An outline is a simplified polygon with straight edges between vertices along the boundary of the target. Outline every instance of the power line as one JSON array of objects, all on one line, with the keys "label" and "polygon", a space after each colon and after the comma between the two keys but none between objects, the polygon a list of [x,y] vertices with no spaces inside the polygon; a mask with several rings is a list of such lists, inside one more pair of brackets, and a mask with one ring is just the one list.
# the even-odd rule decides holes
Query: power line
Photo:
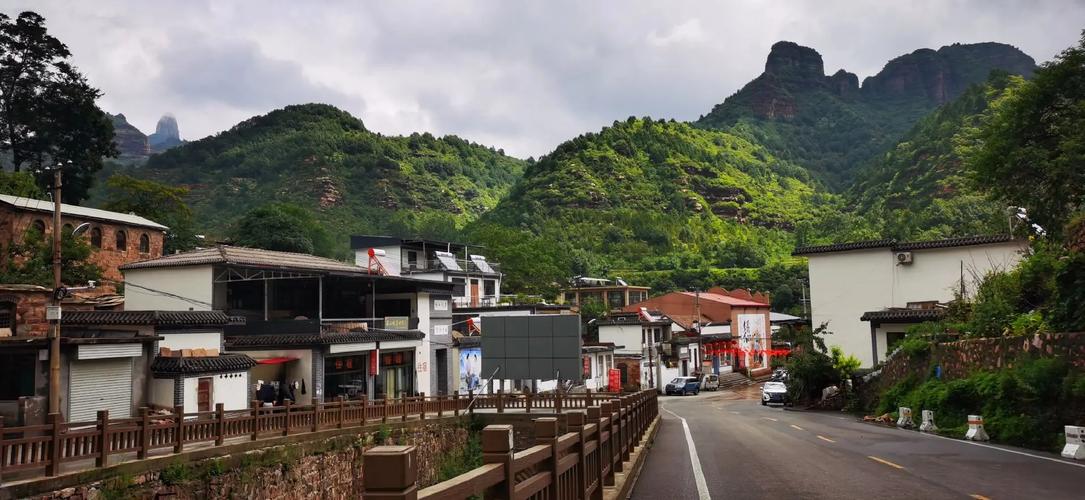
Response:
[{"label": "power line", "polygon": [[159,290],[121,280],[121,281],[103,278],[103,281],[122,285],[126,287],[132,287],[160,295],[180,300],[199,306],[205,306],[209,308],[213,308],[213,304],[197,299],[192,298],[161,290]]}]

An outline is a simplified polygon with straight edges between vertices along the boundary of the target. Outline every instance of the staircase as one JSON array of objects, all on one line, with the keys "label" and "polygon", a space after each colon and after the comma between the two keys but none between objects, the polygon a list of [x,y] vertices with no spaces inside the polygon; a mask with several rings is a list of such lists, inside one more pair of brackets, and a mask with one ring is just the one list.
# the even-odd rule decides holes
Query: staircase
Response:
[{"label": "staircase", "polygon": [[744,374],[732,372],[733,373],[726,373],[719,375],[719,390],[727,390],[746,386],[750,384],[750,381]]}]

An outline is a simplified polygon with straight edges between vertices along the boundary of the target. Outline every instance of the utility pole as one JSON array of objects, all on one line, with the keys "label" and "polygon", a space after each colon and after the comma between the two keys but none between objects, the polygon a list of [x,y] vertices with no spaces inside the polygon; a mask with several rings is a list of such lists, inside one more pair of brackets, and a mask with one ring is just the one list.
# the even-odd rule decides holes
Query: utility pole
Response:
[{"label": "utility pole", "polygon": [[61,165],[57,164],[54,168],[54,188],[53,197],[54,203],[53,226],[53,281],[54,287],[53,304],[56,308],[57,313],[50,340],[49,365],[49,414],[60,414],[60,307],[62,299],[61,292],[61,222]]}]

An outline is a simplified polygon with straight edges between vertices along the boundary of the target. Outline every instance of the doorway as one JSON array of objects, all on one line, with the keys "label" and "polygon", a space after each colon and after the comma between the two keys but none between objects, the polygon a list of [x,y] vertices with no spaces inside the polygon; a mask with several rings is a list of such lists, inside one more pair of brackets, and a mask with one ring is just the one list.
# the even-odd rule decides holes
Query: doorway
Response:
[{"label": "doorway", "polygon": [[471,279],[470,293],[471,297],[471,303],[472,307],[479,307],[479,294],[480,284],[478,279]]},{"label": "doorway", "polygon": [[197,411],[202,412],[206,412],[211,411],[211,403],[213,399],[213,377],[204,377],[198,379],[197,394]]},{"label": "doorway", "polygon": [[437,385],[435,391],[436,395],[448,395],[448,349],[439,349],[436,353]]}]

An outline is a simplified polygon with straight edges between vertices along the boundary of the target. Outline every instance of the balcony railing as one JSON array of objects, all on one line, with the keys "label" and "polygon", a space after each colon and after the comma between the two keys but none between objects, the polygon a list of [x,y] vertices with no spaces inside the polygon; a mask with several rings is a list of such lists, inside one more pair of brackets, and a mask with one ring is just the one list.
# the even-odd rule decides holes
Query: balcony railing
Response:
[{"label": "balcony railing", "polygon": [[492,272],[481,269],[474,261],[466,259],[447,259],[454,262],[458,268],[458,271],[436,259],[431,260],[421,260],[414,263],[403,262],[401,266],[401,273],[404,274],[448,271],[487,274],[500,274],[500,264],[495,262],[486,261]]},{"label": "balcony railing", "polygon": [[493,307],[499,305],[501,297],[496,295],[488,295],[490,296],[468,297],[453,297],[453,306],[457,308],[468,307]]},{"label": "balcony railing", "polygon": [[280,320],[249,320],[243,325],[230,325],[225,328],[226,336],[253,335],[307,334],[317,333],[340,333],[358,330],[362,328],[386,330],[414,330],[418,328],[419,318],[415,317],[384,317],[380,318],[340,318],[319,320],[315,319],[293,320],[286,319]]}]

